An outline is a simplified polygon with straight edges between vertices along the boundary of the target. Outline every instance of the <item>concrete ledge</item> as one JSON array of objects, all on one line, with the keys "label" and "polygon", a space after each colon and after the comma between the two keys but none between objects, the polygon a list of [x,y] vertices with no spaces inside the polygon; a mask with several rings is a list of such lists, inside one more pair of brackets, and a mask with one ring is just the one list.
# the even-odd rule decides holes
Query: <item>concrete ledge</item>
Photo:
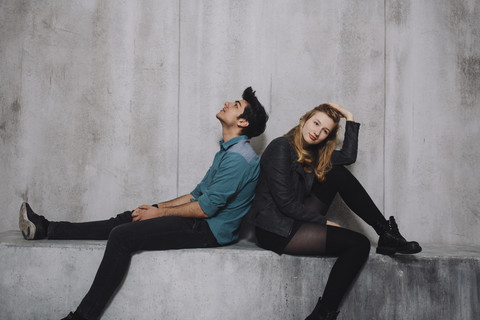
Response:
[{"label": "concrete ledge", "polygon": [[[224,248],[142,252],[134,256],[126,279],[105,313],[103,319],[304,319],[316,302],[316,297],[321,294],[334,258],[280,256],[261,249],[246,240]],[[480,251],[479,247],[427,246],[420,255],[387,257],[375,254],[373,248],[368,261],[351,292],[344,301],[339,319],[480,319],[479,297]],[[90,286],[104,251],[105,241],[25,241],[18,230],[0,233],[0,319],[59,319],[77,306]]]}]

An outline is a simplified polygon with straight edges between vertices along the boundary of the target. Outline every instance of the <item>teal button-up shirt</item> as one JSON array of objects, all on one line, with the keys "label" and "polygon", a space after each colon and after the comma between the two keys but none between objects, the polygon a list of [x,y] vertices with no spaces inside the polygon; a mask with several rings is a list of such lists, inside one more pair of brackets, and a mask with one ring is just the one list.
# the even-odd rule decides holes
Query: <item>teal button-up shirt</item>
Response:
[{"label": "teal button-up shirt", "polygon": [[220,151],[217,152],[214,158],[213,163],[202,180],[191,193],[194,197],[193,201],[198,201],[201,208],[208,217],[206,220],[218,243],[222,245],[236,241],[238,239],[239,227],[242,219],[249,210],[255,194],[254,193],[260,170],[259,163],[259,158],[251,146],[247,136],[243,135],[229,140],[226,142],[220,140]]}]

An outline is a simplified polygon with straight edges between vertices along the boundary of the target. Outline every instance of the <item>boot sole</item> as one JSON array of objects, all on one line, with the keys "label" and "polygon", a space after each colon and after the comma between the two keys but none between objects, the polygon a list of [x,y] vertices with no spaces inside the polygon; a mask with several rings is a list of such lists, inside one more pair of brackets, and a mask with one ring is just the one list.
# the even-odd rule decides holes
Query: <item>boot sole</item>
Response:
[{"label": "boot sole", "polygon": [[395,248],[387,247],[377,247],[376,252],[377,254],[388,255],[388,256],[393,255],[396,253],[396,249]]},{"label": "boot sole", "polygon": [[419,245],[412,248],[404,249],[403,249],[396,247],[377,247],[376,252],[377,254],[388,255],[394,255],[395,253],[406,254],[414,254],[418,253],[422,251],[422,249]]},{"label": "boot sole", "polygon": [[19,227],[22,233],[23,237],[27,240],[33,240],[35,235],[36,229],[36,228],[35,224],[31,222],[28,218],[26,204],[24,201],[21,206],[19,214]]},{"label": "boot sole", "polygon": [[414,248],[406,250],[398,250],[398,253],[403,254],[414,254],[418,253],[422,251],[422,248],[420,247],[416,248]]}]

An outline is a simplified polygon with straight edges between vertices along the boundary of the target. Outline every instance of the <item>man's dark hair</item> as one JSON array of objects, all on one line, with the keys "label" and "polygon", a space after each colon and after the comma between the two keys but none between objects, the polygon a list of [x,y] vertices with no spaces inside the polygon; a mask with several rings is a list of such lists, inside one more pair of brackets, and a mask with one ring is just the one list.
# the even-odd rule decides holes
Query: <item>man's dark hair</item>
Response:
[{"label": "man's dark hair", "polygon": [[261,134],[265,131],[268,116],[264,108],[258,100],[252,88],[248,86],[244,91],[242,95],[243,100],[247,101],[248,105],[244,110],[244,111],[238,118],[246,119],[249,123],[248,126],[242,129],[242,134],[246,135],[250,138],[255,137]]}]

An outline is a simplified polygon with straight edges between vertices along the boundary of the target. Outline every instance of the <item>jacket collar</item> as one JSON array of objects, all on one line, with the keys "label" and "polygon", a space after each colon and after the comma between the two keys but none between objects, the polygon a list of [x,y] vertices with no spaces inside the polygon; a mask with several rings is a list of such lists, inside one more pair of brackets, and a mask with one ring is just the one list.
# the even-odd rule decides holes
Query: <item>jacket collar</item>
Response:
[{"label": "jacket collar", "polygon": [[223,139],[219,141],[220,147],[221,149],[226,150],[228,149],[235,144],[243,140],[248,140],[248,138],[246,135],[242,135],[231,139],[225,142],[224,141]]}]

